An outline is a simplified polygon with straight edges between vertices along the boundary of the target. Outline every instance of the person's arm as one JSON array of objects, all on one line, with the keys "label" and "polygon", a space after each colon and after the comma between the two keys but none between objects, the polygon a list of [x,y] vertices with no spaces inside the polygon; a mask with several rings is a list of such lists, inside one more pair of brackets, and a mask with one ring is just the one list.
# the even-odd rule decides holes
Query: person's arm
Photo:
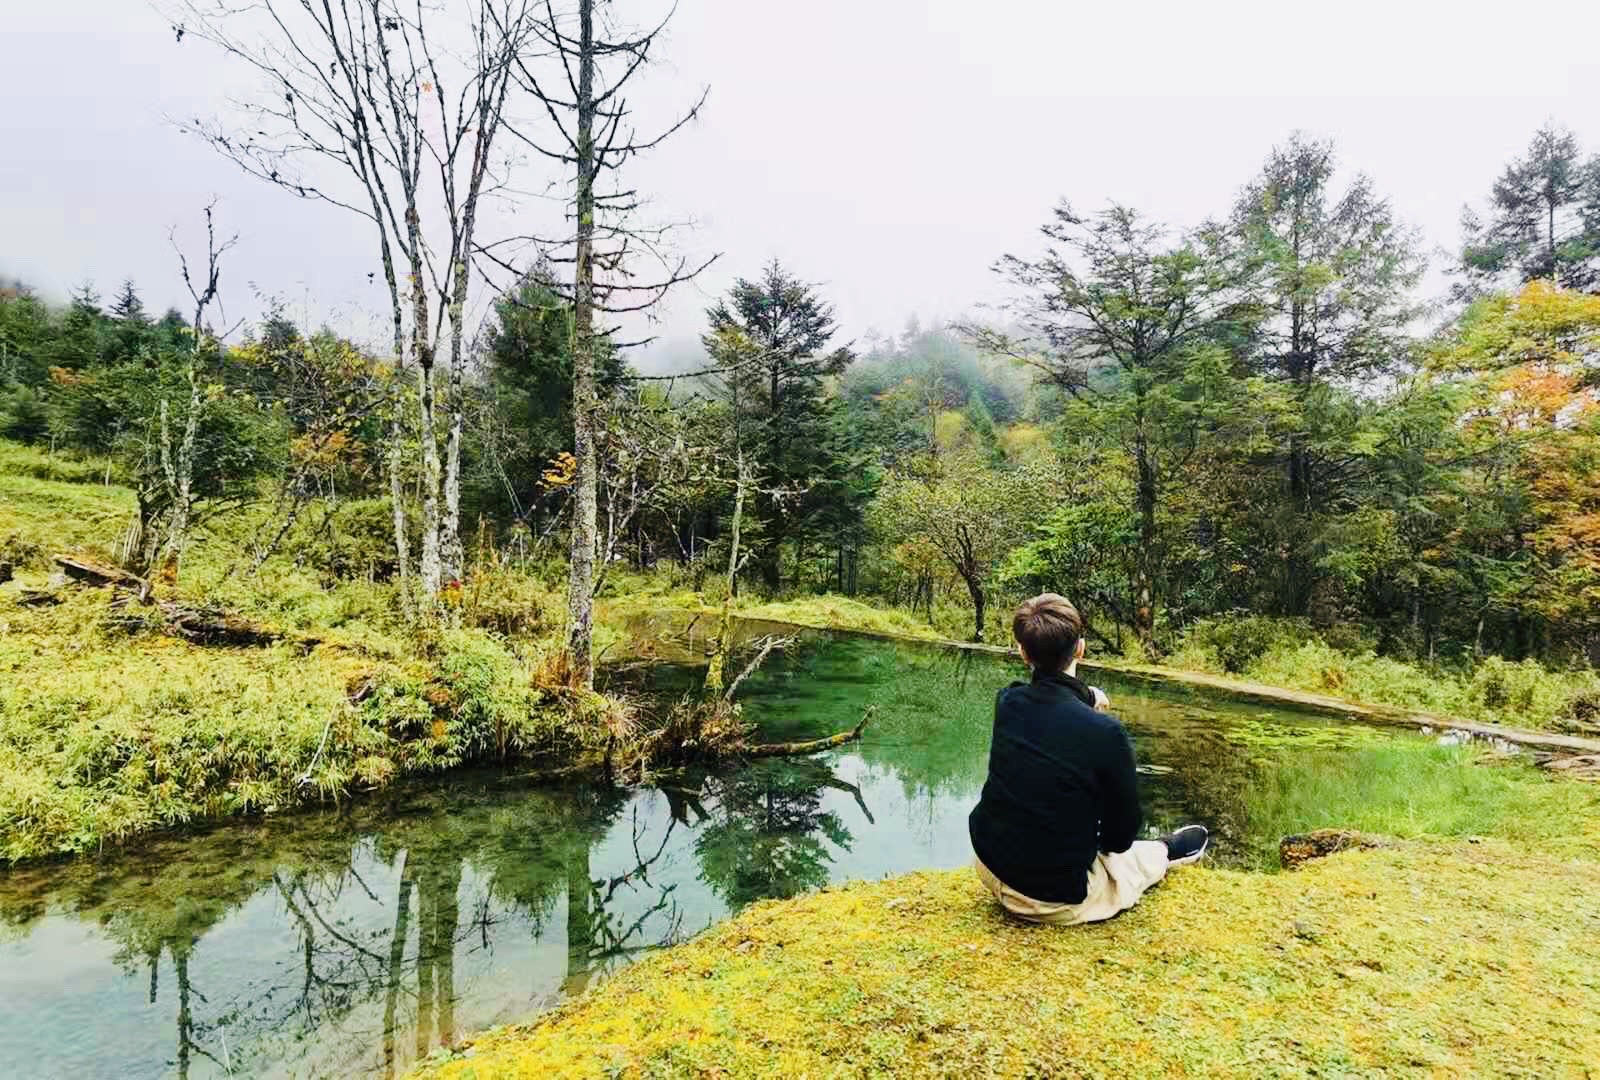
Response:
[{"label": "person's arm", "polygon": [[1108,739],[1107,760],[1101,769],[1103,801],[1100,829],[1100,847],[1103,852],[1116,853],[1128,850],[1136,838],[1142,819],[1137,783],[1137,772],[1133,749],[1127,732],[1119,727]]}]

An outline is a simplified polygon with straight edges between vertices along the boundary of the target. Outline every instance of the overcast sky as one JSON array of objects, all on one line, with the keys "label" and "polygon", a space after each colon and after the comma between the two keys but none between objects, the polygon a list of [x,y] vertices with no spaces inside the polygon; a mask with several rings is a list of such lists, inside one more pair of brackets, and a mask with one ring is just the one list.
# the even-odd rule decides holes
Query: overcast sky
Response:
[{"label": "overcast sky", "polygon": [[[898,331],[913,314],[925,321],[956,316],[999,295],[989,264],[1004,251],[1033,251],[1037,227],[1062,196],[1090,209],[1114,198],[1181,225],[1224,211],[1271,147],[1296,129],[1336,139],[1344,166],[1365,171],[1432,246],[1454,247],[1462,202],[1481,202],[1498,172],[1547,118],[1571,127],[1590,151],[1600,150],[1600,3],[1557,0],[1536,5],[1416,0],[1311,4],[1242,2],[1106,4],[952,0],[681,0],[651,93],[664,105],[711,86],[704,117],[631,172],[661,220],[695,219],[679,245],[687,255],[722,253],[717,266],[667,305],[654,361],[691,350],[713,295],[777,256],[834,301],[845,338]],[[225,267],[224,296],[233,317],[259,311],[263,294],[284,297],[294,314],[367,335],[383,299],[367,281],[372,243],[359,220],[305,204],[253,181],[174,128],[168,117],[225,114],[228,97],[251,89],[245,72],[192,39],[179,46],[163,18],[137,0],[1,0],[0,85],[7,103],[0,130],[0,270],[57,297],[87,279],[109,296],[124,277],[136,279],[152,307],[182,294],[167,236],[173,224],[191,225],[210,196],[241,241]]]}]

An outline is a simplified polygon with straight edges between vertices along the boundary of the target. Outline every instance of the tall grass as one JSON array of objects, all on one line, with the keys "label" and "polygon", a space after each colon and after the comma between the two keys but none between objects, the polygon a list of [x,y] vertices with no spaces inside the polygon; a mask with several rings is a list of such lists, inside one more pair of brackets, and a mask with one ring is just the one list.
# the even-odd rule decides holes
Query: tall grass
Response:
[{"label": "tall grass", "polygon": [[1600,676],[1589,670],[1556,671],[1530,659],[1516,662],[1493,656],[1461,666],[1426,665],[1379,656],[1356,639],[1339,649],[1301,620],[1280,620],[1254,616],[1208,620],[1191,627],[1167,661],[1172,667],[1218,674],[1232,674],[1265,684],[1332,695],[1359,702],[1385,705],[1510,726],[1561,730],[1578,726],[1583,701],[1600,692]]},{"label": "tall grass", "polygon": [[[1323,828],[1346,828],[1402,838],[1458,838],[1481,835],[1542,844],[1582,836],[1600,813],[1600,786],[1553,779],[1528,764],[1512,761],[1478,765],[1472,748],[1406,739],[1335,751],[1321,750],[1275,759],[1257,766],[1255,780],[1243,793],[1250,836],[1277,837]],[[1264,846],[1254,854],[1267,866],[1277,865],[1277,848]]]}]

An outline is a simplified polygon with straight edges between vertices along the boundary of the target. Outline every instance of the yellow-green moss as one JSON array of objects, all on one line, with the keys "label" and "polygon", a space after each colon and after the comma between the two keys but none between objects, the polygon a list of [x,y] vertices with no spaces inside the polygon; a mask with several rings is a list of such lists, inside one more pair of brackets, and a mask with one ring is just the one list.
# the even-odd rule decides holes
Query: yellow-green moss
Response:
[{"label": "yellow-green moss", "polygon": [[[783,601],[766,602],[757,597],[737,597],[732,608],[742,618],[780,622],[811,628],[865,632],[926,641],[938,641],[944,639],[937,630],[903,611],[873,606],[856,599],[829,593]],[[599,602],[601,618],[620,620],[632,615],[671,610],[698,612],[709,616],[720,612],[720,600],[688,590],[656,591],[645,588],[616,597],[603,599]]]},{"label": "yellow-green moss", "polygon": [[1104,925],[1064,929],[1023,926],[1004,918],[969,871],[924,873],[756,906],[685,945],[656,955],[533,1025],[486,1032],[449,1060],[429,1061],[420,1072],[436,1077],[963,1075],[1584,1075],[1600,1058],[1600,861],[1555,858],[1490,841],[1346,853],[1291,874],[1261,875],[1200,868],[1176,872],[1136,909]]},{"label": "yellow-green moss", "polygon": [[68,589],[58,605],[24,606],[0,594],[0,863],[89,850],[148,831],[201,819],[280,810],[305,802],[338,800],[406,776],[438,771],[466,762],[576,752],[580,734],[600,730],[578,702],[552,699],[535,687],[531,667],[503,642],[478,629],[445,630],[427,641],[385,638],[367,629],[349,638],[330,634],[311,649],[291,642],[264,649],[195,646],[163,633],[123,628],[108,590]]}]

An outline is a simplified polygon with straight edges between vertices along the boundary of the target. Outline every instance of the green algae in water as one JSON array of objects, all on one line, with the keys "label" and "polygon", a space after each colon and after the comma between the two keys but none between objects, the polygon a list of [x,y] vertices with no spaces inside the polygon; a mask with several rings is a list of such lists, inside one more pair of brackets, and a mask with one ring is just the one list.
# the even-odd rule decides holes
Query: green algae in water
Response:
[{"label": "green algae in water", "polygon": [[[0,1062],[27,1062],[38,1075],[292,1075],[396,1072],[466,1031],[524,1018],[586,988],[638,955],[693,935],[755,899],[796,895],[832,882],[969,864],[966,819],[985,777],[994,692],[1024,672],[1000,657],[814,633],[749,679],[740,696],[767,739],[809,738],[852,726],[868,704],[878,711],[861,742],[824,756],[666,774],[644,790],[518,787],[491,773],[452,774],[433,784],[406,786],[341,810],[302,814],[155,840],[130,853],[0,872],[0,993],[12,1021],[0,1026]],[[1314,776],[1323,785],[1367,746],[1431,746],[1419,738],[1206,697],[1188,688],[1096,675],[1136,739],[1147,819],[1154,830],[1196,819],[1214,827],[1218,862],[1260,867],[1285,816],[1250,794],[1313,781],[1289,766],[1312,755],[1332,765]],[[638,690],[671,699],[698,678],[698,668],[679,665],[634,672]]]}]

